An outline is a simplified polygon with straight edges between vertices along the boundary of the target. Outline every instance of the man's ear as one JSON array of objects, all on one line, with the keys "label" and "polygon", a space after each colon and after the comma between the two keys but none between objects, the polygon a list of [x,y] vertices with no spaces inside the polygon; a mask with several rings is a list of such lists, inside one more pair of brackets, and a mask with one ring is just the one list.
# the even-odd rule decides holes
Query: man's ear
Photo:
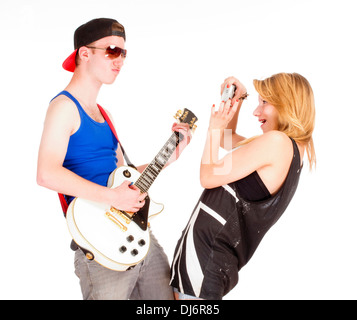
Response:
[{"label": "man's ear", "polygon": [[83,46],[79,48],[78,51],[79,58],[83,61],[88,61],[89,59],[89,48],[88,48],[84,46]]}]

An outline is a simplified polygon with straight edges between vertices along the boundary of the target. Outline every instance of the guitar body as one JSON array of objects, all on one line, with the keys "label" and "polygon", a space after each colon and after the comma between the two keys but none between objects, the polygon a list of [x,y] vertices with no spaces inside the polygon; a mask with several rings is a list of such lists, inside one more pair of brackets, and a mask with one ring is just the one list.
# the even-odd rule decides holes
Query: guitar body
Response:
[{"label": "guitar body", "polygon": [[[107,205],[86,200],[79,198],[75,198],[71,203],[67,211],[66,219],[69,230],[75,242],[86,252],[90,252],[89,259],[93,259],[100,264],[109,269],[117,271],[125,271],[131,267],[141,262],[146,256],[150,247],[150,235],[146,223],[144,226],[144,221],[153,216],[162,212],[163,206],[147,199],[145,207],[136,214],[126,212],[114,209]],[[123,166],[116,169],[111,175],[108,180],[108,187],[115,188],[121,184],[126,180],[135,181],[140,177],[140,173],[136,170],[127,166]],[[144,216],[142,220],[134,218]]]}]

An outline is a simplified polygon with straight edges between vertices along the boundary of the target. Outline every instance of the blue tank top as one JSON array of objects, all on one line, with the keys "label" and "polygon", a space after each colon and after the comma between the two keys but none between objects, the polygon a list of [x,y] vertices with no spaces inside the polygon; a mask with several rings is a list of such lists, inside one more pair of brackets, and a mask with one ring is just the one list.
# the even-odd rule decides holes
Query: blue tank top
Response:
[{"label": "blue tank top", "polygon": [[68,91],[61,91],[54,99],[60,95],[64,95],[71,99],[76,105],[79,112],[81,123],[79,128],[70,138],[63,166],[80,176],[90,181],[106,187],[110,173],[116,169],[117,165],[116,151],[118,143],[107,122],[101,123],[94,121],[84,110],[76,99]]}]

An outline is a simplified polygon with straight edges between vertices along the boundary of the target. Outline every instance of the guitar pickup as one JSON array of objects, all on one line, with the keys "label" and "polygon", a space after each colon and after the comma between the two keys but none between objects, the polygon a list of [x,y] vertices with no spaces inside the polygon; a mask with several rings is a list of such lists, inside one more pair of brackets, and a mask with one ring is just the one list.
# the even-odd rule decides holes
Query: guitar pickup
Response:
[{"label": "guitar pickup", "polygon": [[113,207],[110,210],[111,212],[116,214],[120,216],[119,217],[123,219],[127,224],[130,224],[131,220],[131,218],[129,214],[123,211],[117,209]]},{"label": "guitar pickup", "polygon": [[123,231],[127,231],[127,227],[121,223],[118,219],[114,217],[111,213],[107,212],[105,214],[107,218],[108,218],[114,223]]}]

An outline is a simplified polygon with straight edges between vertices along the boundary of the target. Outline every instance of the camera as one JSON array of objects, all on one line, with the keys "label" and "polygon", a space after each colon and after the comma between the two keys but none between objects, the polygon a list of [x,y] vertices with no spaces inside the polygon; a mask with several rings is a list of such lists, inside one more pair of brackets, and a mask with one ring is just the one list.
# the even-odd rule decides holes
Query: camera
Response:
[{"label": "camera", "polygon": [[236,88],[236,86],[235,85],[231,85],[229,88],[225,87],[222,94],[221,101],[222,101],[226,102],[228,99],[232,99],[234,95]]}]

